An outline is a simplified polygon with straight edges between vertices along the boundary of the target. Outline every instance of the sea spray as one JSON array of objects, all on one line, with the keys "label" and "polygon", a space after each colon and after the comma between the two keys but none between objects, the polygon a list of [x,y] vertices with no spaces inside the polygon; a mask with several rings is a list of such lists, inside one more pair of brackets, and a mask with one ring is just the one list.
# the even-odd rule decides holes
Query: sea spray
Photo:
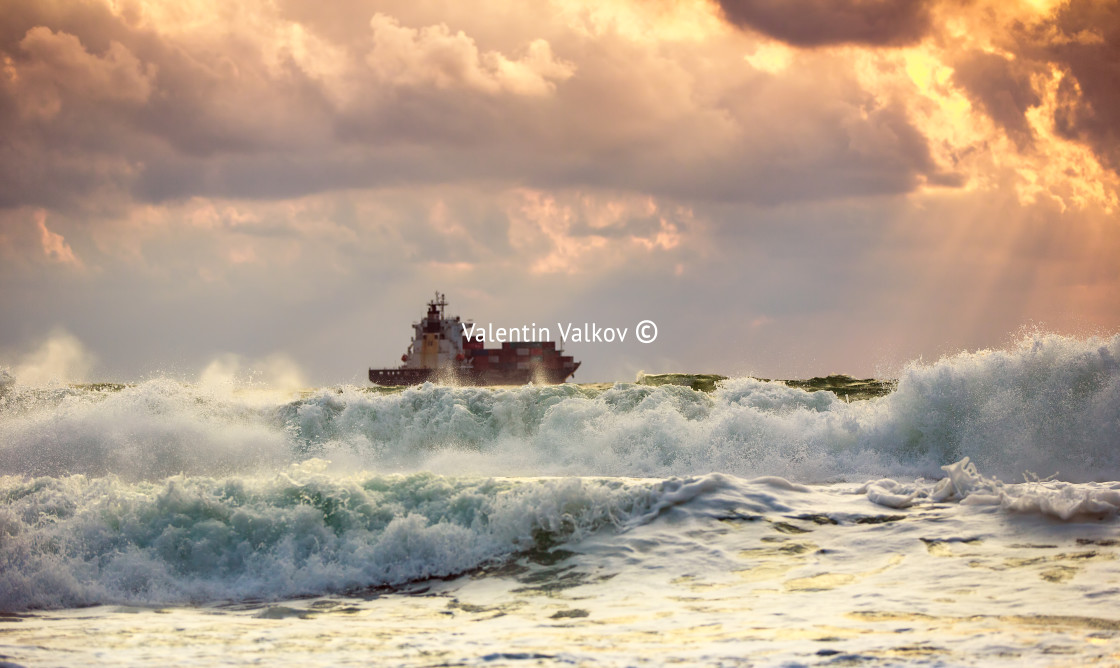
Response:
[{"label": "sea spray", "polygon": [[526,660],[607,665],[740,663],[745,655],[772,665],[814,665],[842,661],[1043,664],[1060,655],[1080,664],[1108,663],[1120,654],[1115,602],[1120,554],[1115,528],[1120,507],[1118,341],[1038,335],[1004,350],[962,354],[903,369],[894,392],[865,402],[749,378],[727,379],[707,393],[676,385],[533,386],[497,388],[421,386],[394,392],[342,386],[294,394],[156,379],[132,385],[34,386],[13,382],[0,385],[0,607],[7,617],[4,655],[24,665],[145,665],[284,662],[306,665],[478,665]]},{"label": "sea spray", "polygon": [[1007,350],[959,354],[931,364],[911,364],[899,377],[896,391],[884,397],[848,403],[829,392],[813,392],[749,378],[727,379],[711,394],[670,385],[655,387],[622,383],[606,388],[565,385],[498,388],[420,386],[387,395],[353,387],[325,388],[290,402],[156,379],[114,391],[11,388],[0,417],[0,472],[15,475],[114,474],[126,479],[155,479],[178,473],[215,475],[270,470],[316,456],[353,470],[490,475],[590,475],[669,477],[718,471],[738,476],[779,475],[802,482],[943,476],[941,467],[967,456],[986,474],[1013,481],[1028,471],[1069,481],[1120,480],[1120,336],[1093,340],[1038,334]]},{"label": "sea spray", "polygon": [[323,392],[280,409],[278,419],[295,428],[304,448],[326,458],[343,453],[371,466],[518,474],[668,476],[720,471],[742,476],[777,474],[806,482],[886,476],[942,477],[941,466],[968,456],[987,473],[1014,480],[1028,470],[1070,481],[1120,478],[1120,374],[1116,366],[1120,337],[1104,340],[1041,336],[1024,340],[1010,350],[960,354],[932,364],[911,364],[900,376],[896,391],[879,399],[848,403],[827,392],[811,393],[779,383],[745,379],[728,379],[711,395],[680,387],[621,384],[599,392],[569,386],[524,387],[506,389],[418,387],[394,395],[372,396],[355,391]]}]

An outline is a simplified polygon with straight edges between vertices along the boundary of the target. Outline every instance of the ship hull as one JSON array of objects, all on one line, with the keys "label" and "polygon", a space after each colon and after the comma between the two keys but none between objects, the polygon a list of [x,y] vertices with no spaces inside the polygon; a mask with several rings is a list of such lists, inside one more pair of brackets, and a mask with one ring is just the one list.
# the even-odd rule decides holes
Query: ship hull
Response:
[{"label": "ship hull", "polygon": [[487,386],[506,385],[522,385],[530,383],[545,384],[560,384],[566,382],[574,373],[581,363],[575,362],[573,367],[568,369],[546,369],[489,370],[485,371],[468,370],[462,371],[417,368],[369,369],[369,381],[377,385],[384,386],[400,386],[417,385],[426,382],[446,382],[462,385]]}]

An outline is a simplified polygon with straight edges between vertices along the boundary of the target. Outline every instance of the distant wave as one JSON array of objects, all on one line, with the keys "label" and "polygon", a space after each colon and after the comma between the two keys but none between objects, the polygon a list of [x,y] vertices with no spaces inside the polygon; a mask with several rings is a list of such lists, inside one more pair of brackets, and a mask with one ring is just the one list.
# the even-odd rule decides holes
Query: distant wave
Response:
[{"label": "distant wave", "polygon": [[779,475],[802,482],[859,481],[879,476],[941,478],[941,467],[968,456],[983,473],[1011,480],[1030,472],[1069,481],[1120,480],[1120,337],[1083,339],[1042,334],[1025,338],[1007,350],[962,353],[933,363],[912,363],[903,371],[893,394],[871,400],[846,402],[829,392],[808,392],[782,384],[745,378],[725,380],[715,392],[703,393],[685,387],[620,384],[602,390],[569,385],[508,388],[461,388],[426,385],[391,394],[372,393],[356,387],[324,388],[295,401],[211,390],[161,378],[119,389],[27,388],[8,383],[0,403],[0,474],[57,476],[74,473],[152,480],[179,473],[213,475],[278,470],[311,457],[330,460],[340,467],[378,472],[430,471],[457,474],[669,477],[720,472],[738,476]]}]

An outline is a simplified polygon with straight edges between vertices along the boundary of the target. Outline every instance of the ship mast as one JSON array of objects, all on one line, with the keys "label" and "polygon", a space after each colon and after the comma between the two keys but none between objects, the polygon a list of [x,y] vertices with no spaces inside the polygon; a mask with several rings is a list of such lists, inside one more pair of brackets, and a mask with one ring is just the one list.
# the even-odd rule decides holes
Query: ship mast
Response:
[{"label": "ship mast", "polygon": [[435,291],[435,300],[430,304],[433,306],[438,307],[439,311],[439,316],[441,320],[444,319],[444,310],[447,304],[445,298],[445,294],[441,294],[439,291]]}]

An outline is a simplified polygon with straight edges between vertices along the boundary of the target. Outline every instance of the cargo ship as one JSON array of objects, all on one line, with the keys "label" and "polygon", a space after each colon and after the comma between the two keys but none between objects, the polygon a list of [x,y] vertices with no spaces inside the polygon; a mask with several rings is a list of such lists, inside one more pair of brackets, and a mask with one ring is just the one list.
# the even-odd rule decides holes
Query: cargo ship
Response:
[{"label": "cargo ship", "polygon": [[519,341],[503,342],[500,348],[485,348],[485,342],[468,338],[466,333],[474,329],[473,323],[445,315],[446,296],[437,292],[434,299],[428,302],[427,315],[419,322],[413,323],[414,337],[406,352],[401,358],[402,366],[395,368],[368,369],[371,383],[384,386],[414,385],[428,381],[475,385],[522,385],[527,383],[550,384],[563,383],[575,373],[581,364],[558,349],[554,341]]}]

